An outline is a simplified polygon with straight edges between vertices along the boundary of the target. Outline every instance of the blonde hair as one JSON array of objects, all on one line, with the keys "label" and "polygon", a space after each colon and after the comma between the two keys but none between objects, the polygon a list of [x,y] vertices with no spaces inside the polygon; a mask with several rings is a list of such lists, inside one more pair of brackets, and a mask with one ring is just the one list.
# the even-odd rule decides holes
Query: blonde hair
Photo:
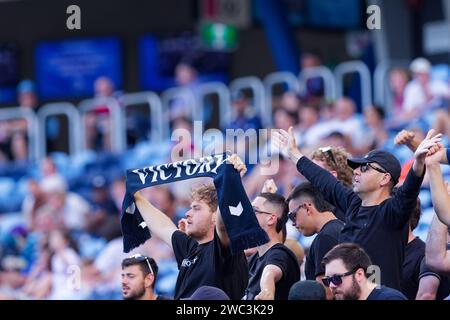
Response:
[{"label": "blonde hair", "polygon": [[349,187],[352,185],[353,171],[348,165],[347,162],[349,155],[344,148],[340,147],[332,147],[329,152],[331,152],[334,158],[335,162],[333,161],[332,157],[325,152],[320,149],[314,151],[311,156],[311,160],[316,160],[325,162],[328,167],[329,168],[337,172],[337,179],[342,182],[345,186]]},{"label": "blonde hair", "polygon": [[208,205],[212,212],[216,211],[218,207],[218,203],[217,192],[215,186],[212,184],[201,184],[201,185],[191,190],[191,199],[194,201],[202,201],[206,203]]}]

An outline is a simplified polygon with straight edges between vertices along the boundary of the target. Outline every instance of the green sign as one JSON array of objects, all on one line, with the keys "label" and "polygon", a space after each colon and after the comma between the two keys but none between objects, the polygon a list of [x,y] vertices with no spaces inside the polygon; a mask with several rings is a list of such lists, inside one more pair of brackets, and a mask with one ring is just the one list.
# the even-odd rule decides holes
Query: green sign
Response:
[{"label": "green sign", "polygon": [[202,25],[201,32],[201,37],[205,45],[209,48],[217,50],[232,50],[237,47],[238,39],[237,28],[225,24],[217,23],[206,23]]}]

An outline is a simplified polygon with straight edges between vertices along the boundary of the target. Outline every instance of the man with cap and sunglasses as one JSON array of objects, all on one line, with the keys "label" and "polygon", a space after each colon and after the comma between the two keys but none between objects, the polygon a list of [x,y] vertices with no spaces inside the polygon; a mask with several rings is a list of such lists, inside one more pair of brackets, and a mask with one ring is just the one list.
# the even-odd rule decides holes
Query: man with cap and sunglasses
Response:
[{"label": "man with cap and sunglasses", "polygon": [[345,213],[345,225],[341,232],[339,243],[348,242],[361,245],[381,271],[381,283],[395,289],[399,289],[402,276],[402,268],[408,233],[408,223],[411,213],[416,205],[417,199],[425,170],[425,157],[438,151],[438,144],[440,140],[440,134],[433,136],[434,130],[430,131],[415,152],[415,161],[404,183],[393,196],[390,192],[398,182],[401,170],[401,166],[398,160],[388,152],[380,150],[374,150],[368,153],[365,157],[357,159],[349,159],[348,164],[354,169],[353,184],[353,189],[344,187],[334,176],[305,157],[297,147],[291,127],[288,132],[281,130],[274,133],[274,142],[285,151],[296,164],[299,172],[321,191],[327,201]]},{"label": "man with cap and sunglasses", "polygon": [[370,258],[364,250],[356,244],[350,243],[343,243],[336,246],[327,253],[322,261],[325,271],[325,277],[321,279],[325,286],[330,288],[335,300],[407,300],[405,296],[399,291],[385,286],[378,286],[369,279],[372,275],[370,271],[372,263]]}]

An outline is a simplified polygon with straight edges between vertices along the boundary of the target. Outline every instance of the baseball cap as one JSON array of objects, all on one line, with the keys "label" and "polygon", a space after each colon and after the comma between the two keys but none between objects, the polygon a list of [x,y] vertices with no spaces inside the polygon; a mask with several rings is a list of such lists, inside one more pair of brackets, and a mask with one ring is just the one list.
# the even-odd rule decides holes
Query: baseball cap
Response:
[{"label": "baseball cap", "polygon": [[181,300],[230,300],[230,299],[226,293],[222,290],[218,288],[210,286],[202,286],[195,290],[194,292],[191,296],[191,297],[183,299]]},{"label": "baseball cap", "polygon": [[415,59],[411,62],[410,67],[411,72],[416,73],[429,73],[431,69],[431,65],[429,61],[427,59],[420,57]]},{"label": "baseball cap", "polygon": [[372,150],[366,155],[362,158],[357,158],[347,159],[347,163],[352,169],[356,169],[358,167],[362,164],[369,163],[376,163],[378,164],[391,175],[395,185],[398,183],[401,172],[401,165],[397,158],[389,152],[382,150]]}]

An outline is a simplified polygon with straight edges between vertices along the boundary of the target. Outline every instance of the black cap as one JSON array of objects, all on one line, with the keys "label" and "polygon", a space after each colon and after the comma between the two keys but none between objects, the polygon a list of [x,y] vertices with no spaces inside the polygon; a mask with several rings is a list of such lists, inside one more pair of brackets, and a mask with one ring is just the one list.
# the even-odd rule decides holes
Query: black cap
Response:
[{"label": "black cap", "polygon": [[326,295],[324,287],[316,281],[312,280],[306,280],[304,281],[299,281],[294,284],[290,289],[289,293],[288,300],[326,300]]},{"label": "black cap", "polygon": [[218,288],[210,286],[202,286],[195,290],[194,293],[189,298],[181,299],[182,300],[230,300],[230,299],[226,293],[222,290]]},{"label": "black cap", "polygon": [[352,169],[356,169],[358,167],[362,164],[367,163],[376,163],[390,174],[395,185],[397,184],[401,173],[401,165],[397,158],[389,152],[381,150],[372,150],[366,155],[362,158],[355,158],[347,160],[348,164]]}]

